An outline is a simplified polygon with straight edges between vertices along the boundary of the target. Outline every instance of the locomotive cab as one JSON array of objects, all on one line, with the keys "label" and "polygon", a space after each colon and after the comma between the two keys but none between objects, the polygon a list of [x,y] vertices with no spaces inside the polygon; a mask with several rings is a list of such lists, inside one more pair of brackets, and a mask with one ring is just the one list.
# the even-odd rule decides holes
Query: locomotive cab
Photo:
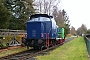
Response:
[{"label": "locomotive cab", "polygon": [[33,47],[37,48],[36,47],[40,48],[43,47],[50,47],[48,46],[52,45],[52,43],[55,43],[56,38],[58,34],[57,31],[57,26],[55,21],[53,17],[46,14],[34,14],[36,15],[31,15],[30,19],[27,23],[27,35],[26,42],[27,46]]}]

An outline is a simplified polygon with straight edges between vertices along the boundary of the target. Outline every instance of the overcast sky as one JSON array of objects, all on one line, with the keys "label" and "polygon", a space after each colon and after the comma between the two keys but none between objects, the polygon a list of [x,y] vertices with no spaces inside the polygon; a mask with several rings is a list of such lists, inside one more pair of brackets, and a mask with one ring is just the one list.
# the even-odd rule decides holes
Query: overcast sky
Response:
[{"label": "overcast sky", "polygon": [[61,5],[62,3],[62,9],[66,9],[65,10],[68,14],[70,21],[71,26],[75,27],[75,29],[76,29],[82,25],[83,24],[85,24],[88,29],[90,28],[90,0],[62,0]]}]

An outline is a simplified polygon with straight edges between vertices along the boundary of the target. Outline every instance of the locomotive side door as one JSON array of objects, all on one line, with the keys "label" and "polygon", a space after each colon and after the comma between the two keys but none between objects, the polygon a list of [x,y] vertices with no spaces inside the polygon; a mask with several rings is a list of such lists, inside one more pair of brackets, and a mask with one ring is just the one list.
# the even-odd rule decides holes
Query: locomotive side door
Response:
[{"label": "locomotive side door", "polygon": [[41,27],[41,36],[44,40],[46,37],[46,23],[44,22],[42,22]]}]

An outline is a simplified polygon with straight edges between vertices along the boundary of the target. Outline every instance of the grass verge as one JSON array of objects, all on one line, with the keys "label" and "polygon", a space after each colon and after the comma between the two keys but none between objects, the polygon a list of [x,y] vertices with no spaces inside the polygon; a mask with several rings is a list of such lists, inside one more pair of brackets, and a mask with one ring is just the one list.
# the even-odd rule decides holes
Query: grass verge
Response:
[{"label": "grass verge", "polygon": [[35,57],[38,59],[36,60],[88,60],[87,55],[86,47],[84,41],[83,37],[79,37],[77,38],[76,38],[73,40],[67,43],[66,43],[58,48],[52,51],[52,53],[51,51],[49,55],[39,56]]},{"label": "grass verge", "polygon": [[9,55],[21,52],[26,51],[28,49],[25,47],[19,47],[21,48],[17,48],[10,50],[8,50],[0,52],[0,57],[8,56]]}]

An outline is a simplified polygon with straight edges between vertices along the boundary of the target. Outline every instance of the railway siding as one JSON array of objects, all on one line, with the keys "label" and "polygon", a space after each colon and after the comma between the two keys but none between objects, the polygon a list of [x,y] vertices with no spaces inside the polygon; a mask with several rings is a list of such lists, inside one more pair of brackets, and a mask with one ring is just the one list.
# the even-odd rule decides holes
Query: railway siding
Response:
[{"label": "railway siding", "polygon": [[[50,48],[50,50],[49,50],[49,48],[44,50],[44,51],[41,51],[34,54],[32,52],[34,52],[33,50],[27,51],[26,52],[20,53],[14,55],[10,55],[10,56],[3,57],[1,58],[2,60],[7,59],[10,60],[10,59],[12,60],[12,59],[17,59],[17,60],[28,60],[28,59],[32,59],[35,60],[36,58],[34,58],[35,56],[42,55],[44,52],[49,52],[53,50],[53,47],[52,48]],[[68,43],[70,40],[73,40],[71,38],[66,39]],[[56,48],[57,46],[55,47]],[[25,54],[25,53],[27,53]],[[24,58],[22,59],[22,58]],[[69,41],[68,40],[69,40]],[[59,45],[58,45],[59,46]],[[35,51],[36,52],[36,51]],[[17,57],[18,56],[18,57]]]},{"label": "railway siding", "polygon": [[37,56],[37,58],[36,56],[37,60],[88,60],[87,56],[88,56],[86,49],[85,43],[83,38],[81,37],[77,38],[75,38],[75,39],[63,45],[56,49],[51,52],[50,53],[50,54],[42,56]]}]

